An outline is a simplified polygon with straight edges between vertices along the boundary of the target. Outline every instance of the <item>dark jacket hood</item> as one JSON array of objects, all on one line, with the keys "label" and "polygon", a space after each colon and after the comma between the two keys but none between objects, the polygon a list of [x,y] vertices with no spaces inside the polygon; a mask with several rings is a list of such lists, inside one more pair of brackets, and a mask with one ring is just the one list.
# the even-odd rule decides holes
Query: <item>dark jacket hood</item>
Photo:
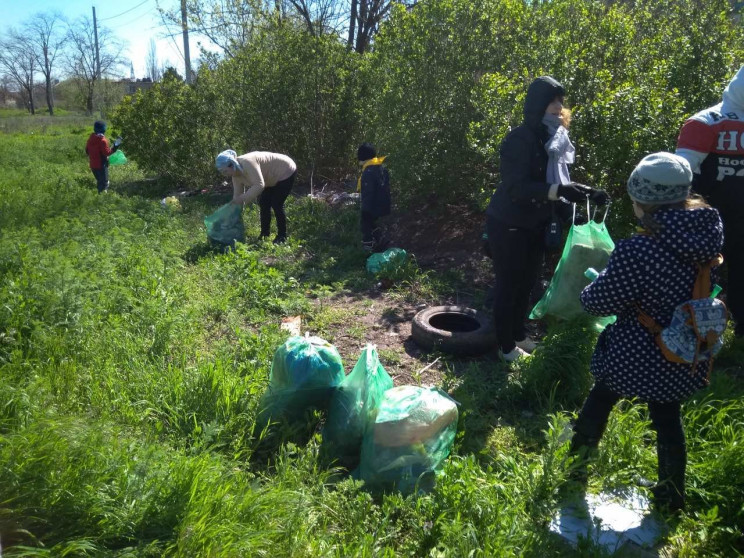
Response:
[{"label": "dark jacket hood", "polygon": [[721,252],[723,241],[723,226],[717,210],[710,208],[699,208],[690,210],[678,209],[660,209],[654,213],[654,219],[662,226],[661,230],[654,235],[662,246],[674,254],[682,261],[686,263],[701,263],[708,262]]},{"label": "dark jacket hood", "polygon": [[534,80],[530,85],[528,89],[523,109],[524,119],[525,123],[532,128],[537,128],[541,123],[546,110],[549,104],[557,97],[562,97],[566,94],[563,86],[556,80],[549,76],[541,76]]}]

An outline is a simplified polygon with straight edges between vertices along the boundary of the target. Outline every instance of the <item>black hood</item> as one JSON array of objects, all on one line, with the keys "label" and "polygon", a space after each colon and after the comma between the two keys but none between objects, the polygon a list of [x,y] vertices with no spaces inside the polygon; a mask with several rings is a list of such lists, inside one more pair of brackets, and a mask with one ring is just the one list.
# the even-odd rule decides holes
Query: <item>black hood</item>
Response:
[{"label": "black hood", "polygon": [[541,76],[534,80],[529,86],[526,97],[523,110],[525,123],[532,128],[537,128],[541,123],[546,110],[549,104],[557,97],[563,97],[565,93],[563,86],[556,80],[549,76]]}]

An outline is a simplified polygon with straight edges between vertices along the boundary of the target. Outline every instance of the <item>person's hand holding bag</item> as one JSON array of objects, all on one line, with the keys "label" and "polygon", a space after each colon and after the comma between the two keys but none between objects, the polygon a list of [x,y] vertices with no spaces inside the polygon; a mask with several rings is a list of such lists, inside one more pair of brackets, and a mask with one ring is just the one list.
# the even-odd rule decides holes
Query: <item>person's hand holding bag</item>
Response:
[{"label": "person's hand holding bag", "polygon": [[592,194],[593,189],[585,185],[573,182],[570,183],[558,185],[557,195],[573,203],[583,203]]},{"label": "person's hand holding bag", "polygon": [[607,205],[610,199],[608,194],[602,190],[593,190],[589,197],[591,202],[597,205]]}]

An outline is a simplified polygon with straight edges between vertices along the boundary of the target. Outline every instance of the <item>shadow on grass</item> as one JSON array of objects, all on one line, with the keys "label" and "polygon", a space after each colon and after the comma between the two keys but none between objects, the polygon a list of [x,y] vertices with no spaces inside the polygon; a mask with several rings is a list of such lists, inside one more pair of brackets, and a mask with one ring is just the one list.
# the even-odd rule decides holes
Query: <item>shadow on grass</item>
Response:
[{"label": "shadow on grass", "polygon": [[542,345],[530,358],[509,365],[500,359],[496,351],[483,358],[460,363],[448,362],[449,373],[445,377],[445,387],[461,405],[461,436],[459,440],[461,453],[472,453],[489,459],[500,451],[512,451],[515,444],[525,450],[539,450],[545,442],[544,430],[548,427],[549,415],[559,411],[578,411],[593,382],[589,369],[589,361],[594,345],[594,337],[583,323],[565,323],[551,326]]}]

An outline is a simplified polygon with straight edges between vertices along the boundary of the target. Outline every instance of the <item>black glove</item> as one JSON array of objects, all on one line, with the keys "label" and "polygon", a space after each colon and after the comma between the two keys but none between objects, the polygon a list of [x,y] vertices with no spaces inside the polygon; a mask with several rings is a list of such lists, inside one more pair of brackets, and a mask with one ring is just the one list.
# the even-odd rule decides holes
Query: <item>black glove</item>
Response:
[{"label": "black glove", "polygon": [[587,198],[591,195],[594,190],[587,186],[577,183],[571,182],[573,183],[559,185],[557,192],[558,196],[562,197],[570,202],[577,203],[585,202]]},{"label": "black glove", "polygon": [[600,190],[593,190],[589,197],[590,201],[598,205],[605,205],[609,202],[609,198],[608,194],[604,191]]}]

